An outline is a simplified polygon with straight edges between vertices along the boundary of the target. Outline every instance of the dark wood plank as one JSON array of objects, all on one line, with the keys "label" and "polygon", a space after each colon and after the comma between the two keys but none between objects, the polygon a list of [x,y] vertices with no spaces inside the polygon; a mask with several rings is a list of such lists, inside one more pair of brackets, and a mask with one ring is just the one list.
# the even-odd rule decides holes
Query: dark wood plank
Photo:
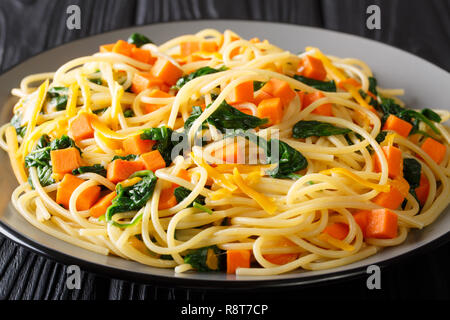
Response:
[{"label": "dark wood plank", "polygon": [[[445,69],[450,70],[448,55],[450,51],[450,1],[433,0],[429,1],[331,0],[279,0],[204,0],[76,0],[1,0],[0,5],[0,72],[38,53],[61,44],[91,35],[129,26],[171,21],[205,19],[242,19],[272,21],[321,27],[359,35],[393,45],[419,55]],[[223,293],[170,288],[139,284],[107,278],[83,271],[81,289],[69,291],[65,285],[66,266],[37,255],[0,236],[0,299],[133,299],[201,301],[206,300],[221,301]],[[368,291],[365,286],[365,277],[335,284],[303,289],[293,289],[270,294],[273,299],[316,299],[326,297],[346,299],[382,298],[449,298],[450,292],[449,261],[450,244],[418,255],[383,270],[382,291]],[[65,27],[67,5],[78,4],[82,11],[82,30],[70,31]],[[382,30],[368,30],[365,25],[366,9],[369,4],[379,4],[382,14]],[[265,299],[268,292],[254,292],[250,296],[255,299]],[[250,294],[234,293],[235,298],[248,298]]]}]

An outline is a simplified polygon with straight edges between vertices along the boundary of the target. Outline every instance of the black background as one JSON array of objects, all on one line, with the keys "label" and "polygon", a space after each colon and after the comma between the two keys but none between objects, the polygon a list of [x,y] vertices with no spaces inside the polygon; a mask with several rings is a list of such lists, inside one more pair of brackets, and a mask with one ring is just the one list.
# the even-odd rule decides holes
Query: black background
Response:
[{"label": "black background", "polygon": [[[171,21],[209,19],[231,19],[262,20],[312,26],[350,33],[377,40],[400,48],[420,56],[446,70],[450,71],[450,1],[417,1],[303,0],[208,0],[119,0],[115,1],[99,0],[0,0],[0,73],[35,54],[72,40],[125,27]],[[65,285],[66,266],[33,253],[0,235],[0,299],[137,299],[195,301],[219,300],[231,296],[236,299],[321,299],[325,298],[338,299],[450,299],[450,278],[449,243],[428,250],[403,259],[382,269],[382,290],[367,290],[365,277],[324,284],[319,286],[284,290],[275,289],[252,292],[213,292],[183,288],[173,288],[161,287],[156,284],[142,284],[113,279],[83,271],[81,290],[68,290]],[[65,25],[67,16],[66,7],[72,4],[80,5],[82,15],[81,30],[68,30]],[[371,3],[381,7],[381,30],[368,30],[365,23],[367,16],[366,9]]]}]

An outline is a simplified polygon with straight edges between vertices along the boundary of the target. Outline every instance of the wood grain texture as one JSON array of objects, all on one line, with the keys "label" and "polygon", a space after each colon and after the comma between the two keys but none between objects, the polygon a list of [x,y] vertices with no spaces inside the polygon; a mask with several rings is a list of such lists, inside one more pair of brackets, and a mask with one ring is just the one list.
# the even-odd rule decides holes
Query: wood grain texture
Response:
[{"label": "wood grain texture", "polygon": [[[40,52],[73,40],[100,33],[130,26],[170,21],[206,19],[242,19],[280,22],[320,27],[355,34],[393,45],[418,55],[450,71],[448,55],[450,51],[450,1],[417,1],[303,0],[229,0],[225,1],[205,0],[95,0],[1,0],[0,5],[0,72]],[[224,293],[145,285],[108,278],[82,271],[82,287],[78,290],[69,290],[66,286],[66,266],[33,253],[0,235],[0,299],[118,299],[187,300],[191,301],[220,300]],[[334,284],[324,284],[318,287],[286,290],[278,292],[270,291],[271,299],[296,299],[335,298],[344,299],[427,298],[450,299],[449,259],[450,245],[446,245],[404,260],[382,270],[382,290],[368,291],[365,277]],[[82,30],[70,31],[65,26],[67,5],[78,4],[82,11]],[[366,9],[369,4],[380,5],[382,17],[382,29],[373,31],[365,27]],[[240,293],[232,293],[235,298],[251,298],[255,300],[267,298],[267,292]]]}]

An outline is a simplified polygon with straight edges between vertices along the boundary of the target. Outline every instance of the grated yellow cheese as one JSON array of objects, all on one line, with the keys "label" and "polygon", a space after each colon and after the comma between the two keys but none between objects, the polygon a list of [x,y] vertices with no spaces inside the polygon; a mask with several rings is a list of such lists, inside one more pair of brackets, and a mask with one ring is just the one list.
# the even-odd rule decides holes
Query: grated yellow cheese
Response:
[{"label": "grated yellow cheese", "polygon": [[235,191],[238,187],[232,183],[226,176],[215,169],[206,163],[202,158],[195,155],[191,151],[191,157],[194,162],[199,166],[203,167],[207,172],[208,173],[208,177],[211,177],[215,183],[219,184],[218,185],[231,191]]},{"label": "grated yellow cheese", "polygon": [[325,233],[323,233],[319,235],[318,238],[319,239],[328,243],[340,249],[347,251],[352,251],[355,249],[354,246],[351,245],[345,242],[335,238]]},{"label": "grated yellow cheese", "polygon": [[243,192],[251,198],[255,200],[264,210],[270,214],[274,214],[277,209],[275,202],[270,198],[258,192],[249,186],[244,180],[241,176],[237,168],[234,168],[233,173],[233,179],[236,184],[240,189]]}]

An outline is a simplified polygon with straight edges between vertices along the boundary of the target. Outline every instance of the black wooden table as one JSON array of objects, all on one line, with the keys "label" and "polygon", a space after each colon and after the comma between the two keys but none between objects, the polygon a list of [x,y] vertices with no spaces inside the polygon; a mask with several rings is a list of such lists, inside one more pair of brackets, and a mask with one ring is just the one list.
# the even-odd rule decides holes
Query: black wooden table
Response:
[{"label": "black wooden table", "polygon": [[[450,60],[448,56],[450,49],[450,1],[414,1],[306,0],[302,1],[290,0],[204,0],[119,0],[115,1],[99,0],[0,0],[0,73],[33,55],[58,45],[87,36],[125,27],[170,21],[206,19],[239,19],[272,21],[313,26],[346,32],[377,40],[403,49],[425,58],[446,70],[450,70]],[[81,290],[69,290],[66,286],[66,266],[31,252],[0,235],[0,299],[126,299],[177,300],[199,301],[221,299],[224,293],[202,291],[185,288],[171,288],[127,282],[83,271]],[[261,292],[233,292],[233,298],[269,298],[312,299],[319,298],[358,299],[370,298],[383,299],[409,298],[450,299],[450,260],[450,243],[414,255],[382,270],[382,290],[367,290],[365,277],[308,288],[302,288]],[[66,29],[67,6],[77,4],[81,9],[81,30],[71,30]],[[381,10],[381,30],[366,29],[367,6],[377,4]]]}]

